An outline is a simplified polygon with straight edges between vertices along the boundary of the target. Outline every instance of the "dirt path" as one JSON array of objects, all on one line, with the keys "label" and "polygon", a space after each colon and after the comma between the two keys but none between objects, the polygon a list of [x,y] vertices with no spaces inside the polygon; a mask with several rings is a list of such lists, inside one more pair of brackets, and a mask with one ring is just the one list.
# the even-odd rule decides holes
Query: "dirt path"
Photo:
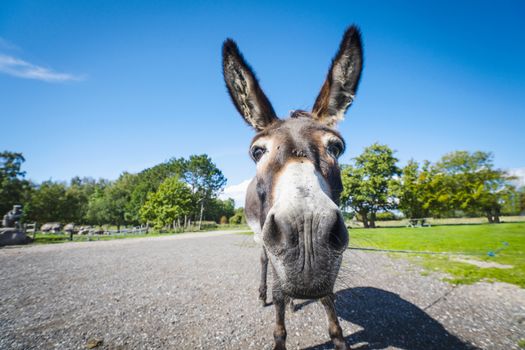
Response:
[{"label": "dirt path", "polygon": [[[62,244],[0,249],[0,349],[85,349],[89,341],[102,340],[98,348],[112,349],[271,349],[272,338],[273,307],[261,307],[257,299],[258,258],[259,251],[248,236],[217,232],[168,237]],[[433,276],[421,276],[419,269],[401,260],[392,260],[382,253],[347,251],[337,288],[337,305],[347,343],[354,349],[468,349],[473,346],[488,349],[518,349],[517,340],[525,337],[525,290],[505,284],[480,284],[455,288]],[[299,311],[287,314],[288,349],[319,349],[332,348],[326,330],[325,317],[320,304],[309,301],[296,301]]]}]

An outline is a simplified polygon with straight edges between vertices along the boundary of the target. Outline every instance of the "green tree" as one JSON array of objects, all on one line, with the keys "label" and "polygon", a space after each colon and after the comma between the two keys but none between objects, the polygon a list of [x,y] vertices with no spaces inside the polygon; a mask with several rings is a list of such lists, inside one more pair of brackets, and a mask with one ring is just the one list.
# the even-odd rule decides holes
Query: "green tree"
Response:
[{"label": "green tree", "polygon": [[89,197],[87,208],[85,212],[85,219],[86,223],[98,225],[109,224],[116,225],[119,231],[121,226],[135,223],[130,214],[130,202],[131,194],[136,183],[137,175],[124,172],[116,181],[110,182],[102,182],[93,188]]},{"label": "green tree", "polygon": [[18,204],[23,204],[27,201],[31,191],[31,186],[30,182],[24,179],[25,172],[20,169],[25,159],[21,153],[5,151],[0,153],[0,217],[8,211],[12,209],[13,205]]},{"label": "green tree", "polygon": [[97,181],[91,178],[87,178],[73,177],[66,189],[65,200],[66,202],[67,212],[61,220],[64,222],[72,222],[78,224],[85,223],[87,213],[89,206],[89,201],[91,196],[99,186],[105,186],[105,180],[101,180]]},{"label": "green tree", "polygon": [[192,155],[187,162],[183,176],[186,183],[190,186],[192,193],[196,199],[194,211],[194,216],[196,220],[199,216],[199,222],[201,221],[204,211],[211,199],[216,198],[225,185],[227,180],[222,173],[207,155],[203,154],[204,155]]},{"label": "green tree", "polygon": [[212,220],[218,223],[220,223],[222,217],[229,218],[235,214],[235,203],[233,199],[230,198],[225,200],[215,199],[211,199],[209,203],[206,211],[204,217],[205,220]]},{"label": "green tree", "polygon": [[441,159],[435,166],[436,172],[442,177],[441,185],[443,189],[447,194],[447,198],[442,198],[442,201],[446,201],[450,207],[464,212],[471,215],[477,215],[481,214],[485,215],[490,223],[498,223],[502,207],[506,197],[508,197],[514,189],[510,182],[513,178],[507,175],[504,171],[494,168],[492,153],[478,151],[474,152],[462,151],[456,151],[444,155]]},{"label": "green tree", "polygon": [[521,215],[525,214],[525,185],[518,190],[519,200],[519,206],[520,210],[519,211],[520,215]]},{"label": "green tree", "polygon": [[43,181],[32,193],[31,198],[25,207],[25,215],[29,220],[41,223],[52,222],[62,222],[69,221],[72,214],[68,206],[68,202],[66,194],[66,186],[64,183],[49,181]]},{"label": "green tree", "polygon": [[127,208],[128,215],[128,219],[134,223],[138,223],[141,221],[140,216],[140,209],[146,201],[149,193],[156,192],[162,182],[168,178],[173,177],[182,178],[186,168],[187,161],[183,158],[172,158],[172,159],[157,165],[151,168],[146,169],[137,174],[135,185],[131,193],[130,201]]},{"label": "green tree", "polygon": [[502,196],[502,206],[501,211],[502,215],[521,215],[525,213],[524,209],[525,201],[524,202],[525,196],[525,187],[517,189],[513,187],[508,188]]},{"label": "green tree", "polygon": [[356,212],[363,223],[364,227],[375,227],[376,215],[377,211],[394,209],[396,206],[393,196],[393,185],[394,176],[398,175],[400,171],[396,164],[398,160],[394,157],[393,152],[388,146],[375,143],[365,149],[363,153],[354,159],[353,164],[343,166],[342,173],[342,177],[343,189],[341,197],[341,205],[352,209]]},{"label": "green tree", "polygon": [[191,190],[187,185],[175,177],[172,177],[167,179],[161,184],[156,192],[152,192],[148,195],[148,199],[140,210],[141,219],[145,222],[152,223],[154,227],[158,229],[172,225],[176,220],[189,214],[192,208],[193,202],[193,198]]},{"label": "green tree", "polygon": [[105,194],[105,189],[110,183],[105,183],[100,186],[95,188],[94,192],[90,195],[86,212],[84,218],[84,222],[91,225],[101,225],[105,224],[109,222],[109,216],[107,210],[107,202]]},{"label": "green tree", "polygon": [[431,191],[432,185],[428,162],[425,163],[422,169],[416,161],[410,160],[406,166],[402,170],[402,175],[397,180],[393,182],[393,191],[398,200],[398,209],[408,218],[423,218],[429,216],[433,208],[431,205],[433,198]]},{"label": "green tree", "polygon": [[106,216],[107,223],[117,225],[117,230],[120,230],[121,226],[133,223],[133,218],[130,212],[130,201],[133,190],[136,183],[136,175],[125,172],[114,182],[105,188],[104,193],[104,198],[103,202],[105,209],[104,211]]}]

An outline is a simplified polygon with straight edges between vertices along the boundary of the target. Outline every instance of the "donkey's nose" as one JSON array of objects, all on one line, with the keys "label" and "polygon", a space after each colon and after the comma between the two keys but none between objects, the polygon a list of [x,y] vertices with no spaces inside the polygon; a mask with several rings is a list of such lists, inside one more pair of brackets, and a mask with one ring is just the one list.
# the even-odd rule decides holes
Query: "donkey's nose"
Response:
[{"label": "donkey's nose", "polygon": [[337,211],[332,212],[330,216],[333,219],[325,221],[326,226],[321,229],[324,233],[324,238],[331,247],[336,250],[340,251],[346,249],[348,245],[349,238],[347,229],[345,225],[344,220],[340,211],[336,210]]},{"label": "donkey's nose", "polygon": [[290,226],[290,223],[278,219],[275,214],[271,213],[268,216],[264,225],[262,235],[263,235],[263,239],[267,246],[272,250],[276,251],[276,253],[282,251],[286,246],[289,241],[293,240],[293,232]]},{"label": "donkey's nose", "polygon": [[348,242],[348,233],[341,214],[339,210],[332,209],[315,213],[309,212],[294,213],[297,215],[279,215],[275,213],[270,213],[264,225],[262,234],[264,242],[268,248],[276,253],[281,253],[284,249],[296,246],[298,244],[303,244],[308,249],[314,249],[317,244],[339,251],[346,249]]}]

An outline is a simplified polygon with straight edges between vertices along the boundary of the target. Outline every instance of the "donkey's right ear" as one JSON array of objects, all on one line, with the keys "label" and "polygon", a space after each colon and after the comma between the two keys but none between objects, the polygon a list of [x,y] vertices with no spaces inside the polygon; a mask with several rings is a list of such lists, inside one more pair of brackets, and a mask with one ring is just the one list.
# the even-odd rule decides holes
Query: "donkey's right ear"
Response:
[{"label": "donkey's right ear", "polygon": [[235,42],[228,38],[224,43],[222,48],[223,68],[224,79],[230,96],[238,112],[242,115],[246,122],[259,132],[278,119],[271,104],[260,87],[256,77],[252,70],[244,59]]}]

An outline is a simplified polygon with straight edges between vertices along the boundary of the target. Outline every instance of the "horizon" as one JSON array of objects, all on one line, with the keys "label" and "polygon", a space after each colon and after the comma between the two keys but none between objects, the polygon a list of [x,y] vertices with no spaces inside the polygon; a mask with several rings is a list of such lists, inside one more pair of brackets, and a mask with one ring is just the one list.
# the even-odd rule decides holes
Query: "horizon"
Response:
[{"label": "horizon", "polygon": [[0,9],[0,113],[4,125],[9,122],[9,131],[3,134],[0,149],[24,153],[26,178],[38,182],[49,180],[68,181],[75,176],[115,180],[124,171],[135,173],[174,157],[187,157],[191,154],[208,154],[228,179],[228,186],[239,186],[254,175],[255,168],[248,155],[248,145],[254,133],[243,121],[231,103],[222,79],[220,47],[227,37],[233,38],[256,73],[264,90],[280,116],[287,116],[291,109],[310,109],[321,86],[345,28],[355,22],[363,34],[365,65],[357,98],[339,127],[348,145],[340,163],[347,163],[373,142],[386,144],[395,150],[402,165],[410,159],[436,161],[444,154],[455,150],[488,151],[494,154],[495,167],[525,174],[525,138],[521,135],[525,129],[525,48],[517,43],[525,41],[524,4],[516,1],[494,6],[492,2],[423,4],[407,1],[395,5],[384,2],[382,9],[332,1],[321,4],[307,1],[300,9],[288,2],[242,5],[200,2],[188,4],[161,2],[153,4],[92,2],[88,5],[58,1],[51,4],[35,2],[1,4]]}]

